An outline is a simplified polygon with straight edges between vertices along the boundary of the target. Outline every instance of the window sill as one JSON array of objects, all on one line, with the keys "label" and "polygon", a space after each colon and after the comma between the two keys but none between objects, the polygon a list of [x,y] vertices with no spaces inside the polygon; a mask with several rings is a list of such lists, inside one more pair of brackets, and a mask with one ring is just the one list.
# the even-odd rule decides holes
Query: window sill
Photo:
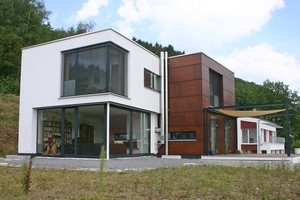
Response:
[{"label": "window sill", "polygon": [[80,95],[68,96],[62,96],[57,99],[64,99],[79,98],[87,97],[96,96],[102,96],[111,95],[119,97],[126,99],[131,99],[128,97],[124,96],[110,92],[106,92],[108,93],[103,93],[87,94]]},{"label": "window sill", "polygon": [[195,139],[181,139],[175,140],[176,139],[169,140],[171,139],[167,140],[170,142],[185,142],[198,141]]},{"label": "window sill", "polygon": [[145,88],[152,91],[159,93],[161,93],[161,91],[157,90],[154,89],[150,87],[144,86],[144,88]]}]

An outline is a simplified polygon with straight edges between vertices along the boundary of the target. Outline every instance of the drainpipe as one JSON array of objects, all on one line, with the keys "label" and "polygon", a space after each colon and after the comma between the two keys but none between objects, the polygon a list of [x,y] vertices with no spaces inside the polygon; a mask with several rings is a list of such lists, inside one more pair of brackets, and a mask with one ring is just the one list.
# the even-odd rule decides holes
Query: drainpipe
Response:
[{"label": "drainpipe", "polygon": [[165,66],[164,64],[165,70],[165,132],[166,144],[165,146],[166,148],[165,153],[166,151],[166,155],[168,155],[168,52],[165,52]]},{"label": "drainpipe", "polygon": [[260,118],[257,123],[257,153],[260,154],[261,154],[260,150],[262,149],[260,149],[261,141],[260,134],[261,136],[260,124],[261,118]]},{"label": "drainpipe", "polygon": [[164,115],[165,107],[165,101],[164,88],[164,52],[160,52],[160,62],[161,78],[161,86],[160,105],[161,121],[161,138],[160,142],[163,144],[164,143],[165,123],[165,113]]},{"label": "drainpipe", "polygon": [[107,103],[106,110],[106,145],[107,149],[106,147],[107,160],[109,160],[109,154],[110,154],[109,150],[110,145],[109,141],[110,137],[110,130],[109,132],[110,128],[110,103]]}]

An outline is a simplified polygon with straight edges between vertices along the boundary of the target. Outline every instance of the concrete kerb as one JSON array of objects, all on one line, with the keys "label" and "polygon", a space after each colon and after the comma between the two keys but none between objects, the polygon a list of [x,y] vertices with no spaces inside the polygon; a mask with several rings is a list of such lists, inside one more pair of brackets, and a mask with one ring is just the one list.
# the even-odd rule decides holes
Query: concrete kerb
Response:
[{"label": "concrete kerb", "polygon": [[26,155],[7,155],[5,159],[3,160],[7,162],[8,161],[29,161],[31,157],[32,156]]},{"label": "concrete kerb", "polygon": [[207,160],[214,161],[212,160],[221,161],[281,161],[288,162],[296,164],[296,163],[300,163],[300,156],[286,157],[269,157],[265,156],[261,157],[252,156],[254,157],[244,156],[237,156],[239,157],[231,156],[202,156],[201,159],[203,160]]}]

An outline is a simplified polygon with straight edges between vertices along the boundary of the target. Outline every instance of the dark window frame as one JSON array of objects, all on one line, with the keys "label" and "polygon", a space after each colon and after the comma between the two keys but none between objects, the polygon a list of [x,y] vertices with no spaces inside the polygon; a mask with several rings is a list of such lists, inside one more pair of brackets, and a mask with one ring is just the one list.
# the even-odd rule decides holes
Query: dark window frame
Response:
[{"label": "dark window frame", "polygon": [[161,90],[161,76],[157,74],[152,72],[149,70],[145,68],[144,69],[144,86],[146,87],[160,92]]},{"label": "dark window frame", "polygon": [[169,132],[168,136],[169,140],[173,141],[180,140],[196,140],[196,132],[194,131],[185,131],[183,132]]},{"label": "dark window frame", "polygon": [[[62,80],[61,97],[75,96],[84,95],[104,93],[113,93],[124,96],[128,96],[128,51],[125,49],[111,42],[108,42],[99,44],[83,47],[61,52],[63,61],[62,64]],[[101,59],[105,63],[103,69],[104,77],[106,78],[103,79],[105,83],[100,88],[96,89],[93,86],[86,84],[88,89],[83,89],[83,92],[79,90],[80,84],[79,80],[82,80],[82,75],[80,71],[78,60],[79,58],[79,54],[88,51],[98,50],[103,49],[104,53],[103,55],[105,60]],[[73,55],[74,63],[73,74],[73,80],[68,77],[71,73],[71,69],[66,69],[68,64],[67,63],[67,55]],[[113,53],[120,54],[119,59],[120,63],[118,66],[114,65],[113,67],[112,59]],[[94,85],[100,84],[100,75],[96,76],[88,75],[90,82],[94,81]],[[69,92],[66,85],[69,80],[73,81],[75,83],[71,83],[72,88],[74,91]],[[118,83],[111,83],[116,80],[122,80]],[[116,76],[121,76],[116,78],[112,73],[115,73]],[[87,81],[81,81],[82,84]],[[98,66],[98,70],[102,71],[101,70]],[[67,76],[66,73],[70,73]],[[114,70],[111,68],[115,68]]]}]

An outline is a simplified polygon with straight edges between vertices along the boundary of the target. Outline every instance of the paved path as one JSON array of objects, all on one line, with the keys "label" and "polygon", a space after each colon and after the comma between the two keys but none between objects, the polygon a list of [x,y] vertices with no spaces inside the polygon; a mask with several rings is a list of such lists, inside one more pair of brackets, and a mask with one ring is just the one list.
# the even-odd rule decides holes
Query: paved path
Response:
[{"label": "paved path", "polygon": [[[204,157],[201,159],[181,159],[159,158],[152,156],[145,157],[123,158],[113,158],[105,161],[105,171],[132,171],[139,170],[152,169],[164,167],[176,167],[184,165],[225,165],[229,166],[248,165],[260,165],[265,163],[273,165],[276,164],[282,164],[282,162],[286,162],[290,163],[290,161],[274,160],[254,160],[230,159],[230,156],[227,160],[217,158],[217,156],[213,158],[207,159],[209,157]],[[76,158],[68,158],[46,157],[32,157],[33,167],[37,168],[52,169],[82,170],[98,171],[100,164],[100,159]],[[5,166],[21,166],[24,162],[24,161],[28,162],[30,157],[26,156],[7,156],[7,158],[0,158],[0,165]]]}]

